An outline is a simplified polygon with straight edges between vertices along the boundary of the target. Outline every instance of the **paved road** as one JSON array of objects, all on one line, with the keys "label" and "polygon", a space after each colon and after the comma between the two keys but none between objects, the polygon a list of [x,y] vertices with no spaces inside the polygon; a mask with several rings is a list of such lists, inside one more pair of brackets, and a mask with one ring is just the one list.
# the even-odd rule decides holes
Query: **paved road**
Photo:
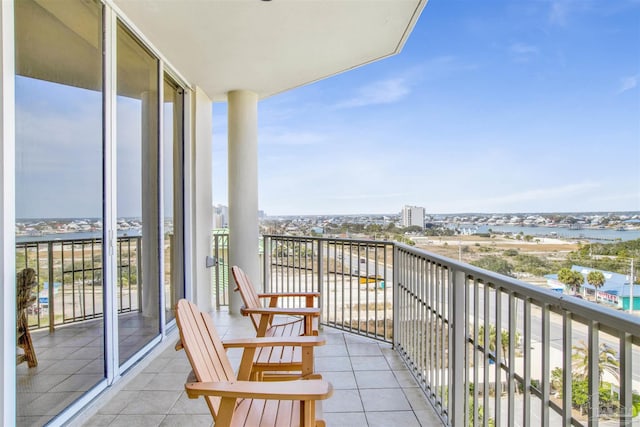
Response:
[{"label": "paved road", "polygon": [[[385,278],[386,282],[390,283],[393,279],[393,271],[392,267],[374,259],[375,253],[371,250],[368,255],[365,251],[349,251],[348,245],[344,247],[330,245],[328,255],[332,258],[336,257],[345,266],[350,266],[352,273],[364,276],[376,274]],[[550,330],[551,362],[552,366],[562,366],[563,332],[562,316],[550,312]],[[531,342],[534,346],[542,341],[542,316],[540,307],[531,305]],[[588,327],[575,320],[572,324],[572,338],[574,346],[581,341],[587,342]],[[517,328],[524,336],[524,304],[523,300],[517,300],[515,311],[517,322]],[[508,325],[509,306],[508,295],[502,294],[502,316],[503,328]],[[605,343],[617,349],[619,345],[618,338],[600,332],[600,342]],[[634,346],[632,353],[632,366],[640,366],[640,349]],[[484,316],[484,294],[481,290],[478,301],[480,323]],[[635,368],[632,376],[634,383],[634,389],[640,389],[640,370]],[[490,310],[490,321],[495,321],[495,310]],[[532,357],[539,359],[542,355],[538,356],[532,351]]]}]

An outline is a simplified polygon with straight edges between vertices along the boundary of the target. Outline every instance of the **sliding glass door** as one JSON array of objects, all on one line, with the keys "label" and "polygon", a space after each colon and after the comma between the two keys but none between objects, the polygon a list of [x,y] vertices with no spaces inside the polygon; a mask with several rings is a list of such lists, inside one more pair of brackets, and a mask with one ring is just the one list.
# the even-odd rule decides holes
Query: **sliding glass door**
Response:
[{"label": "sliding glass door", "polygon": [[160,333],[160,285],[159,270],[160,266],[159,227],[159,136],[158,132],[159,114],[159,90],[158,61],[120,22],[117,29],[117,155],[117,215],[119,239],[135,236],[137,244],[118,253],[118,265],[119,281],[116,290],[118,308],[121,314],[118,319],[119,357],[121,365]]},{"label": "sliding glass door", "polygon": [[[177,80],[164,74],[159,58],[98,0],[21,0],[15,2],[15,40],[16,62],[15,85],[15,122],[16,300],[17,340],[16,345],[17,421],[19,425],[44,425],[81,397],[85,400],[138,359],[166,330],[166,324],[174,320],[173,306],[184,294],[184,88]],[[115,47],[104,38],[115,31]],[[115,94],[108,86],[115,81]],[[106,64],[115,61],[114,71]]]},{"label": "sliding glass door", "polygon": [[17,335],[17,413],[19,425],[43,425],[68,405],[105,378],[102,266],[103,148],[102,5],[97,1],[70,1],[20,0],[15,3],[16,77],[16,180],[15,203],[16,213]]}]

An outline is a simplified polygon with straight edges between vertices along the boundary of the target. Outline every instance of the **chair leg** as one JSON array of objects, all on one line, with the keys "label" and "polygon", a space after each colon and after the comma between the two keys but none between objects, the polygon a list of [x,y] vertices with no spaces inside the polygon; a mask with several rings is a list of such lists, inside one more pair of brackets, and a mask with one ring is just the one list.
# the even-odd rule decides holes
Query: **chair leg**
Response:
[{"label": "chair leg", "polygon": [[24,333],[24,350],[28,365],[29,368],[37,367],[38,363],[37,358],[35,353],[35,349],[33,345],[31,336],[28,330]]},{"label": "chair leg", "polygon": [[24,355],[17,359],[17,364],[27,361],[29,368],[36,367],[38,364],[34,346],[29,331],[25,312],[21,314],[18,319],[17,331],[18,335],[17,346],[23,349]]}]

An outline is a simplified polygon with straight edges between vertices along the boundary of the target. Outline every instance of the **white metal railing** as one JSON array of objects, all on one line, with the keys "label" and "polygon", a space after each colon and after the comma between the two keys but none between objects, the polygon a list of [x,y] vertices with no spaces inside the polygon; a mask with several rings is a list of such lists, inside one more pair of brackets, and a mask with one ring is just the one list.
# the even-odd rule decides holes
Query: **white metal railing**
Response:
[{"label": "white metal railing", "polygon": [[[394,345],[404,358],[444,422],[451,425],[595,425],[610,420],[620,425],[629,425],[635,411],[633,390],[638,388],[640,379],[633,363],[640,343],[640,324],[635,317],[567,295],[560,295],[542,288],[404,245],[395,244],[394,282],[397,290],[394,305]],[[603,351],[616,359],[603,360]]]},{"label": "white metal railing", "polygon": [[633,392],[640,389],[639,357],[640,325],[636,317],[584,300],[551,291],[402,244],[382,241],[264,235],[264,290],[270,292],[293,291],[320,291],[323,324],[391,343],[402,357],[445,425],[543,425],[629,425],[640,408],[640,396]]},{"label": "white metal railing", "polygon": [[[264,235],[264,284],[266,292],[277,292],[316,291],[321,293],[320,304],[322,311],[321,323],[330,326],[376,339],[391,342],[393,303],[392,271],[393,267],[393,243],[380,241],[277,236]],[[287,302],[292,306],[300,302],[294,298]]]},{"label": "white metal railing", "polygon": [[[26,268],[33,268],[36,274],[37,283],[33,290],[36,295],[35,303],[27,309],[28,326],[33,329],[48,328],[52,333],[56,326],[99,318],[103,315],[102,238],[66,238],[62,235],[56,239],[37,238],[33,239],[22,239],[16,243],[16,272]],[[117,261],[118,273],[116,287],[118,313],[123,313],[141,310],[141,296],[140,257],[142,240],[141,236],[122,236],[117,238]]]}]

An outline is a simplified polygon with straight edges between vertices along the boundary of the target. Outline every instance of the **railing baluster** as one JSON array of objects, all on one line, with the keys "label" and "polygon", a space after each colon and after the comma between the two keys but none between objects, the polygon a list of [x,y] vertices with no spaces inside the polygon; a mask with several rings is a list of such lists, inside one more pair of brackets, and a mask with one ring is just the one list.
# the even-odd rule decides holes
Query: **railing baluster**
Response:
[{"label": "railing baluster", "polygon": [[449,330],[454,339],[450,340],[452,344],[449,353],[449,372],[450,370],[449,393],[448,397],[450,410],[449,417],[452,425],[468,425],[466,399],[467,375],[460,375],[463,370],[466,374],[468,368],[465,364],[466,346],[465,310],[461,309],[467,305],[466,298],[466,280],[464,272],[460,271],[450,271],[453,280],[452,293],[449,306],[450,324]]},{"label": "railing baluster", "polygon": [[515,355],[517,331],[516,314],[516,305],[517,303],[515,294],[512,292],[509,293],[509,307],[508,320],[509,324],[508,328],[509,336],[509,363],[507,380],[508,378],[508,414],[507,425],[514,425],[515,421],[515,390],[516,386],[515,373]]},{"label": "railing baluster", "polygon": [[[54,271],[53,246],[53,242],[48,242],[47,247],[48,245],[48,301],[49,323],[49,332],[52,333],[55,331],[55,324],[54,283]],[[39,302],[39,294],[38,296],[38,304]]]},{"label": "railing baluster", "polygon": [[588,393],[590,397],[588,408],[588,427],[594,427],[598,425],[599,411],[599,332],[599,326],[598,322],[591,321],[588,325]]},{"label": "railing baluster", "polygon": [[461,271],[457,272],[463,276],[464,296],[464,349],[463,347],[464,355],[464,388],[462,392],[464,395],[464,425],[466,426],[470,424],[469,417],[470,416],[469,411],[469,388],[470,384],[469,371],[469,365],[471,361],[469,359],[469,348],[470,332],[471,328],[470,323],[470,315],[471,305],[470,301],[471,289],[471,281],[467,280],[466,272]]},{"label": "railing baluster", "polygon": [[542,371],[540,387],[541,387],[541,425],[544,427],[549,427],[549,410],[550,394],[549,390],[550,374],[549,369],[550,371],[550,319],[549,306],[543,303],[541,307],[542,313]]},{"label": "railing baluster", "polygon": [[445,311],[446,307],[445,302],[447,293],[446,289],[447,285],[446,278],[447,280],[447,271],[444,266],[440,266],[440,286],[441,290],[440,292],[439,311],[440,325],[439,329],[440,337],[440,350],[438,356],[440,364],[440,372],[439,370],[440,382],[438,392],[440,399],[441,405],[443,405],[444,401],[445,374],[445,354],[447,350],[445,346],[446,341],[445,338],[446,327],[447,327]]},{"label": "railing baluster", "polygon": [[489,409],[489,389],[490,377],[489,373],[490,365],[490,345],[491,347],[490,338],[491,331],[490,312],[490,288],[487,283],[483,283],[483,307],[484,305],[483,322],[484,330],[483,345],[484,349],[483,354],[483,366],[484,370],[483,375],[483,421],[482,419],[483,426],[488,427]]},{"label": "railing baluster", "polygon": [[563,373],[562,377],[563,381],[562,387],[563,401],[563,425],[566,427],[570,427],[572,424],[572,414],[571,410],[572,406],[572,382],[573,378],[572,369],[572,320],[571,313],[567,311],[563,311],[563,352],[562,365]]},{"label": "railing baluster", "polygon": [[632,424],[632,408],[633,404],[632,383],[633,364],[632,351],[633,343],[631,334],[623,332],[619,336],[620,342],[619,355],[620,353],[619,364],[620,370],[619,374],[620,378],[619,390],[620,404],[620,426],[626,426]]},{"label": "railing baluster", "polygon": [[479,337],[479,288],[477,279],[473,278],[474,296],[474,305],[473,316],[474,320],[473,325],[474,330],[473,335],[473,375],[474,379],[473,396],[474,405],[473,418],[473,426],[477,425],[479,409],[478,400],[478,391],[479,387],[478,382],[479,378],[478,373],[479,369],[478,365]]},{"label": "railing baluster", "polygon": [[502,425],[501,421],[502,415],[501,411],[502,379],[503,371],[502,367],[504,354],[503,355],[502,338],[502,300],[503,294],[501,288],[497,287],[495,289],[495,317],[496,333],[494,374],[495,378],[494,406],[495,410],[494,413],[495,425]]},{"label": "railing baluster", "polygon": [[523,426],[526,427],[530,426],[531,412],[531,407],[530,403],[531,395],[530,391],[531,383],[531,303],[529,299],[524,299],[524,361],[523,359],[524,366],[524,381],[523,404]]}]

